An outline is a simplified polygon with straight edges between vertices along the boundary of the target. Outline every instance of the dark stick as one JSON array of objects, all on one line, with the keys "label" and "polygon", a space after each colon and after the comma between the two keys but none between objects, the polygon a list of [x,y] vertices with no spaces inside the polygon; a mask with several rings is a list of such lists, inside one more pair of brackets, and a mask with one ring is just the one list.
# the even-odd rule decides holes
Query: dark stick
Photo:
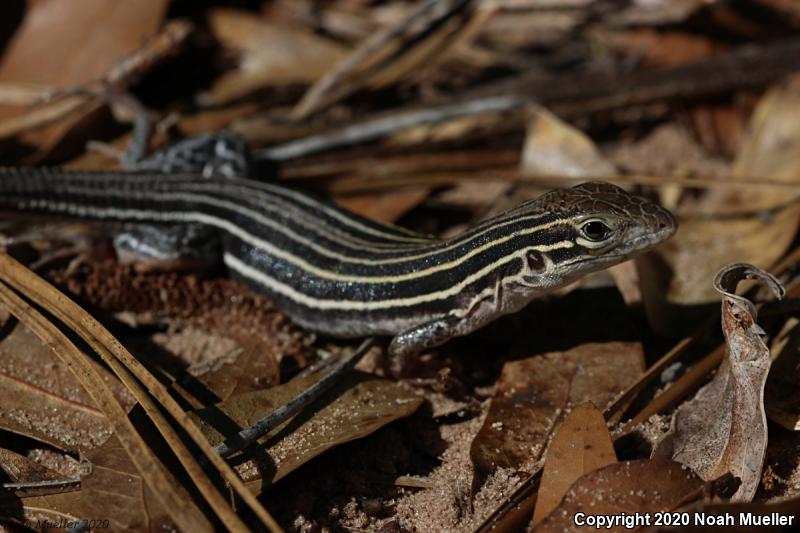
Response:
[{"label": "dark stick", "polygon": [[376,343],[375,337],[370,337],[348,356],[344,357],[321,379],[309,387],[288,403],[280,407],[250,426],[243,429],[216,446],[215,450],[223,457],[228,457],[245,448],[297,413],[302,409],[317,399],[334,385],[362,359]]}]

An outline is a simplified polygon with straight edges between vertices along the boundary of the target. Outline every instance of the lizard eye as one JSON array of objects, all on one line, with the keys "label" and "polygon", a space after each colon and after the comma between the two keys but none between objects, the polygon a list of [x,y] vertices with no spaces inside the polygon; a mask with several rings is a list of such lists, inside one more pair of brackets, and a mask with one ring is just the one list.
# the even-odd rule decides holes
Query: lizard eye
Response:
[{"label": "lizard eye", "polygon": [[611,232],[611,228],[602,221],[594,219],[596,220],[590,220],[586,222],[581,226],[580,230],[584,237],[591,241],[598,242],[607,238]]}]

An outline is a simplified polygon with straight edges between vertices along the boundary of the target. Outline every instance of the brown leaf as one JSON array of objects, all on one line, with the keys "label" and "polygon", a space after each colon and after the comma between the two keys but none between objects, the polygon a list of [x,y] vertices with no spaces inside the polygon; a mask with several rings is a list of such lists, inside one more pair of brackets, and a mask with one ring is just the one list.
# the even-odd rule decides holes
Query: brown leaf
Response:
[{"label": "brown leaf", "polygon": [[428,196],[431,188],[423,187],[413,187],[382,193],[341,196],[334,198],[338,204],[362,216],[376,220],[389,223],[395,222],[407,212],[422,203]]},{"label": "brown leaf", "polygon": [[[308,409],[259,440],[266,455],[257,454],[255,461],[250,460],[239,467],[244,479],[249,482],[263,481],[255,485],[268,485],[277,481],[308,461],[335,446],[367,435],[395,420],[412,414],[422,402],[421,398],[401,385],[366,374],[354,372],[344,378],[309,409]],[[213,446],[223,441],[223,433],[227,436],[253,423],[290,400],[321,377],[315,375],[297,379],[271,389],[242,394],[208,408],[193,412],[192,416]]]},{"label": "brown leaf", "polygon": [[213,32],[225,47],[238,51],[240,56],[238,69],[219,78],[215,83],[209,94],[204,96],[204,103],[217,105],[240,98],[261,88],[313,82],[320,78],[330,67],[338,62],[345,56],[346,50],[343,46],[298,27],[274,23],[248,12],[229,9],[217,9],[210,12],[209,19]]},{"label": "brown leaf", "polygon": [[668,2],[634,3],[609,17],[608,21],[613,25],[661,25],[676,24],[683,21],[704,7],[708,3],[703,0],[672,0]]},{"label": "brown leaf", "polygon": [[[82,309],[50,285],[8,255],[0,254],[0,299],[13,315],[33,331],[74,374],[113,426],[114,434],[134,464],[138,473],[173,520],[199,531],[205,531],[212,527],[192,498],[182,498],[176,481],[161,465],[158,459],[134,427],[126,411],[100,373],[94,368],[92,359],[78,349],[58,327],[23,298],[30,298],[79,335],[114,371],[116,376],[127,386],[152,419],[211,506],[231,530],[244,531],[244,525],[227,507],[224,501],[208,479],[204,477],[197,463],[141,384],[146,383],[150,393],[157,398],[189,433],[200,447],[210,448],[183,410],[176,409],[175,403],[154,376],[141,367],[111,334]],[[220,469],[236,490],[246,500],[252,496],[235,476],[225,470],[226,464],[216,457],[211,459],[225,466]],[[136,372],[135,378],[126,367],[133,367]],[[251,508],[258,512],[259,505],[251,504]]]},{"label": "brown leaf", "polygon": [[[3,407],[0,413],[0,428],[25,435],[65,450],[86,452],[102,444],[112,434],[112,426],[69,369],[55,358],[49,347],[45,345],[24,325],[18,324],[0,343],[0,395],[3,399]],[[134,400],[122,385],[106,370],[98,365],[93,365],[128,411],[135,404]]]},{"label": "brown leaf", "polygon": [[487,475],[499,467],[519,467],[523,462],[538,457],[563,412],[569,407],[588,401],[602,409],[634,381],[644,369],[642,347],[637,343],[609,342],[584,344],[565,352],[555,352],[506,363],[484,424],[472,443],[470,455],[479,474]]},{"label": "brown leaf", "polygon": [[349,55],[329,71],[310,88],[292,112],[293,119],[301,120],[324,107],[366,87],[379,88],[404,80],[417,69],[432,62],[484,20],[489,10],[483,11],[474,8],[477,3],[471,0],[453,0],[439,1],[423,0],[410,10],[407,16],[395,23],[382,28],[366,39]]},{"label": "brown leaf", "polygon": [[608,269],[608,273],[613,279],[625,303],[630,308],[642,305],[643,295],[640,286],[640,276],[636,267],[642,268],[641,264],[634,261],[627,261],[613,266]]},{"label": "brown leaf", "polygon": [[[689,495],[702,486],[702,481],[678,463],[665,459],[625,461],[610,465],[585,475],[573,484],[559,507],[534,529],[535,533],[553,532],[586,531],[583,520],[590,516],[608,519],[624,513],[632,521],[634,513],[650,513],[673,509]],[[623,523],[610,528],[612,524],[597,526],[599,530],[614,532],[631,531]]]},{"label": "brown leaf", "polygon": [[[92,464],[92,471],[82,478],[80,491],[18,499],[0,503],[0,510],[21,521],[47,520],[51,521],[87,519],[96,521],[96,528],[117,531],[155,531],[175,530],[176,526],[152,492],[143,481],[116,437],[112,437],[102,446],[88,453],[85,458]],[[178,484],[174,488],[184,498],[191,498]]]},{"label": "brown leaf", "polygon": [[640,57],[639,61],[651,67],[669,67],[689,63],[713,56],[723,48],[719,43],[708,36],[681,30],[666,31],[662,29],[657,30],[650,28],[636,28],[619,33],[612,33],[607,36],[608,44],[626,54]]},{"label": "brown leaf", "polygon": [[538,492],[533,522],[537,524],[557,507],[571,485],[583,475],[616,462],[616,455],[606,423],[601,412],[592,403],[584,403],[575,408],[566,418],[556,431],[547,451],[543,473]]},{"label": "brown leaf", "polygon": [[244,340],[241,344],[241,352],[235,360],[223,362],[219,368],[215,368],[201,375],[197,378],[216,394],[218,398],[225,400],[233,396],[269,388],[277,385],[280,381],[280,368],[278,362],[279,351],[280,347],[254,335]]},{"label": "brown leaf", "polygon": [[739,281],[749,278],[764,281],[780,298],[784,292],[780,283],[770,275],[748,264],[734,264],[722,270],[715,279],[714,286],[723,295],[722,308],[722,321],[728,355],[713,380],[699,391],[693,399],[681,405],[673,417],[672,429],[655,452],[660,455],[670,452],[673,458],[691,469],[706,481],[718,478],[729,472],[740,479],[741,483],[731,501],[750,501],[759,485],[767,442],[767,430],[763,399],[765,385],[771,361],[769,351],[760,336],[761,328],[757,325],[755,306],[749,301],[732,293]]},{"label": "brown leaf", "polygon": [[[796,202],[790,203],[785,192],[774,190],[745,190],[719,187],[708,191],[696,204],[680,209],[681,225],[676,235],[660,249],[672,272],[678,273],[670,284],[669,301],[680,304],[695,304],[713,302],[717,297],[708,281],[722,266],[736,262],[748,262],[760,268],[769,268],[784,254],[793,241],[800,217],[800,207]],[[744,142],[735,164],[734,178],[766,179],[798,184],[800,162],[800,121],[794,120],[794,112],[800,104],[800,77],[794,77],[784,84],[770,91],[763,97],[754,113],[749,127],[750,133]]]},{"label": "brown leaf", "polygon": [[520,169],[533,174],[558,175],[578,177],[616,176],[616,170],[601,154],[591,139],[581,131],[558,118],[544,108],[531,106],[528,110],[529,120]]},{"label": "brown leaf", "polygon": [[[48,1],[31,3],[21,26],[13,37],[0,63],[0,80],[35,83],[55,88],[85,84],[92,81],[111,69],[122,58],[139,47],[145,39],[156,31],[166,12],[167,0],[145,0],[138,2],[117,2],[113,0],[87,0],[76,4]],[[103,106],[78,96],[79,104],[67,120],[60,121],[48,127],[28,132],[20,137],[21,141],[47,151],[53,149],[75,128],[91,118]],[[2,107],[0,111],[0,123],[21,113],[19,108]],[[40,112],[37,108],[23,108],[22,114]],[[63,102],[54,102],[55,107]]]},{"label": "brown leaf", "polygon": [[[564,38],[568,39],[576,27],[584,22],[588,14],[586,10],[567,10],[556,4],[545,5],[535,0],[530,3],[533,9],[516,9],[502,10],[492,18],[482,30],[479,37],[481,43],[488,43],[501,55],[524,49],[533,49],[544,46],[550,46]],[[502,56],[496,59],[502,61]],[[506,0],[504,4],[510,3]]]},{"label": "brown leaf", "polygon": [[13,482],[30,482],[59,480],[65,478],[62,474],[30,460],[26,457],[6,449],[0,448],[0,468],[7,477]]},{"label": "brown leaf", "polygon": [[[120,3],[113,0],[86,0],[74,5],[46,1],[33,3],[27,13],[22,25],[13,38],[0,64],[0,79],[16,80],[55,86],[77,85],[89,82],[102,75],[123,56],[135,50],[145,38],[155,32],[165,12],[167,2],[163,0],[144,0],[133,3]],[[47,46],[48,53],[42,54],[42,46]]]}]

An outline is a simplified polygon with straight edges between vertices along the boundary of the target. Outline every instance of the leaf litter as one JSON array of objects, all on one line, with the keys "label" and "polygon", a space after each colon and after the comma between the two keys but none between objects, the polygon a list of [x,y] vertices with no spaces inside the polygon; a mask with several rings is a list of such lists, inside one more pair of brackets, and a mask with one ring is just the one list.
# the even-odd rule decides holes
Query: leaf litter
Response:
[{"label": "leaf litter", "polygon": [[585,344],[562,353],[549,353],[507,363],[497,383],[497,393],[490,406],[483,426],[473,441],[471,455],[479,476],[493,472],[497,467],[518,468],[528,461],[536,461],[543,451],[553,431],[561,422],[565,413],[574,407],[585,402],[591,402],[601,409],[637,379],[644,368],[641,346],[635,343],[610,342],[603,344]]},{"label": "leaf litter", "polygon": [[556,431],[547,451],[533,521],[534,526],[554,510],[559,504],[567,491],[574,482],[585,474],[617,462],[612,440],[601,412],[592,403],[583,403],[570,412]]},{"label": "leaf litter", "polygon": [[[796,10],[769,0],[741,4],[718,2],[635,3],[603,9],[582,0],[553,7],[535,2],[373,2],[280,0],[209,9],[154,1],[121,7],[96,0],[67,14],[43,2],[31,4],[0,62],[0,97],[15,117],[0,121],[0,148],[5,164],[67,162],[76,168],[117,169],[114,158],[82,153],[85,139],[98,139],[123,149],[129,137],[116,137],[128,120],[109,97],[60,96],[48,105],[30,104],[43,94],[76,85],[131,91],[164,118],[153,142],[230,126],[276,158],[265,173],[325,193],[360,213],[430,233],[454,233],[470,221],[575,178],[615,180],[658,198],[683,219],[677,239],[635,268],[589,277],[575,292],[619,299],[627,313],[619,322],[600,309],[587,319],[568,307],[579,302],[561,294],[532,307],[569,325],[547,332],[524,321],[543,322],[528,311],[423,356],[413,392],[377,377],[366,378],[326,405],[293,418],[263,448],[284,460],[280,479],[271,489],[252,477],[282,527],[295,530],[347,527],[369,530],[484,530],[489,520],[510,525],[509,502],[527,501],[517,524],[529,524],[537,488],[550,494],[552,478],[538,468],[580,440],[568,418],[586,398],[602,410],[624,390],[607,414],[622,462],[588,473],[591,461],[560,479],[559,492],[574,484],[543,524],[558,530],[567,515],[594,503],[590,491],[622,492],[608,513],[675,507],[688,497],[705,498],[695,509],[737,505],[712,503],[695,488],[699,481],[623,439],[645,430],[654,437],[671,419],[670,409],[694,392],[725,353],[714,345],[713,318],[700,304],[716,301],[710,278],[724,264],[747,261],[772,270],[790,290],[796,279],[796,96]],[[147,390],[139,389],[113,361],[106,363],[126,385],[92,362],[117,397],[136,395],[152,422],[142,422],[140,408],[130,414],[148,445],[172,447],[182,466],[164,456],[164,465],[194,496],[177,489],[178,499],[208,499],[203,516],[242,531],[243,499],[266,528],[278,528],[226,465],[212,461],[241,499],[217,498],[168,426],[182,427],[203,448],[205,440],[185,412],[232,404],[308,381],[296,373],[319,358],[315,347],[338,353],[341,344],[296,329],[270,303],[211,273],[147,272],[87,257],[65,268],[51,260],[46,273],[105,321],[159,379],[124,358]],[[72,454],[83,447],[97,468],[80,491],[39,497],[77,514],[122,507],[115,529],[159,527],[175,510],[128,459],[116,432],[104,445],[60,421],[23,438],[4,430],[0,443],[41,465],[76,462]],[[744,490],[756,491],[754,509],[796,511],[792,498],[783,507],[765,500],[797,494],[795,385],[792,381],[795,327],[782,313],[762,313],[776,361],[765,386],[766,414],[786,429],[758,424],[760,438],[731,447],[724,464],[740,467]],[[22,343],[3,362],[28,416],[38,408],[102,413],[73,384],[43,356],[16,328],[5,342]],[[332,406],[367,383],[392,397],[409,393],[406,407],[385,403],[378,418],[347,427],[354,403],[344,403],[329,434],[315,426]],[[552,402],[533,414],[515,406],[517,418],[496,418],[498,400],[512,388]],[[498,452],[485,463],[477,493],[469,450],[484,440],[488,426],[499,439]],[[629,348],[599,352],[609,363],[566,361],[568,353],[613,342]],[[664,353],[674,375],[641,371]],[[759,33],[768,28],[753,12],[773,15],[769,41]],[[758,418],[760,401],[746,401],[740,412]],[[36,52],[42,42],[55,69],[44,68]],[[251,408],[250,419],[280,401],[274,399]],[[40,246],[16,250],[28,258],[44,252]],[[380,376],[381,364],[371,361],[361,367]],[[595,413],[590,417],[598,440],[602,426]],[[507,369],[515,364],[522,368],[510,384]],[[38,303],[51,312],[60,306],[48,299]],[[480,107],[503,100],[501,111]],[[674,344],[688,325],[695,332]],[[85,25],[87,9],[100,17]],[[636,364],[619,353],[639,353]],[[118,36],[98,48],[97,38]]]},{"label": "leaf litter", "polygon": [[[238,465],[242,478],[255,488],[270,485],[331,447],[361,437],[398,418],[407,416],[418,408],[422,401],[415,393],[399,385],[364,374],[350,374],[319,400],[319,407],[311,406],[313,416],[298,415],[263,438],[265,455],[255,454],[255,460]],[[225,401],[193,413],[193,417],[212,445],[220,443],[225,435],[229,435],[242,427],[246,427],[293,398],[321,376],[310,376],[268,389],[239,394]]]}]

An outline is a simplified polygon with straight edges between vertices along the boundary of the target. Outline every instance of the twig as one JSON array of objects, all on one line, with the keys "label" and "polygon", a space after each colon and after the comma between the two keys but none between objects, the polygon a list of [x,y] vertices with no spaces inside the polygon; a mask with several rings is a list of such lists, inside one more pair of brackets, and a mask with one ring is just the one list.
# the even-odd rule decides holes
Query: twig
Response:
[{"label": "twig", "polygon": [[628,109],[672,101],[683,101],[719,94],[728,94],[737,89],[765,86],[795,71],[800,70],[800,39],[794,38],[766,45],[744,46],[730,52],[692,63],[669,68],[628,73],[577,74],[555,77],[542,75],[539,71],[512,79],[493,83],[469,92],[466,96],[471,98],[501,94],[532,97],[558,115],[564,117],[584,116],[619,109]]},{"label": "twig", "polygon": [[229,457],[253,443],[259,438],[296,414],[305,407],[317,399],[334,385],[362,359],[376,343],[375,337],[370,337],[363,342],[353,353],[339,361],[324,377],[309,387],[289,402],[264,417],[252,425],[240,431],[215,447],[216,451],[223,457]]},{"label": "twig", "polygon": [[[388,46],[393,39],[401,38],[405,32],[410,31],[411,35],[406,36],[405,41],[409,43],[408,48],[412,49],[419,46],[427,32],[434,30],[450,18],[471,5],[474,0],[424,0],[403,19],[393,25],[380,30],[367,39],[353,52],[311,87],[292,111],[290,116],[295,120],[301,120],[322,107],[342,98],[360,88],[379,71],[385,61],[397,60],[401,52],[384,57],[379,56],[382,51],[386,55]],[[346,86],[344,80],[349,76],[355,78]]]},{"label": "twig", "polygon": [[16,116],[0,122],[0,138],[6,138],[28,131],[43,127],[60,120],[93,101],[86,95],[98,91],[98,87],[112,87],[120,93],[138,76],[150,70],[156,65],[177,54],[181,46],[193,29],[193,25],[188,21],[176,20],[170,22],[140,48],[111,67],[101,78],[85,85],[81,94],[75,87],[49,89],[41,91],[37,104],[45,104],[35,108],[20,116]]},{"label": "twig", "polygon": [[438,106],[412,111],[406,111],[377,118],[330,132],[314,135],[254,152],[255,160],[265,160],[282,161],[344,146],[378,140],[404,129],[451,120],[455,118],[493,112],[505,112],[514,110],[528,102],[522,97],[492,96],[449,105]]},{"label": "twig", "polygon": [[81,489],[81,478],[67,478],[69,479],[50,480],[26,482],[17,482],[3,483],[0,487],[0,493],[5,492],[12,494],[17,497],[22,498],[37,496],[44,496],[76,491]]}]

